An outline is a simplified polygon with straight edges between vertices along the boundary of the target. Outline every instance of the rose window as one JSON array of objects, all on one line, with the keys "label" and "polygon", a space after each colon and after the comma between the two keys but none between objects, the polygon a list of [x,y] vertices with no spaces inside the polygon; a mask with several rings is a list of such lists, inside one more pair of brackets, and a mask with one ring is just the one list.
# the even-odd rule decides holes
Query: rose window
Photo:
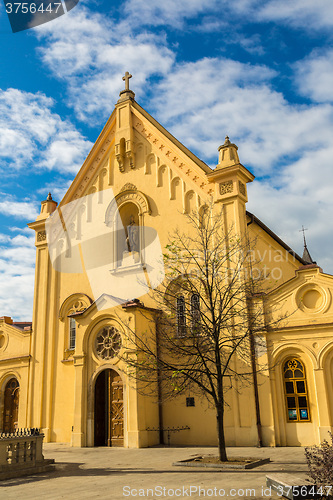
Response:
[{"label": "rose window", "polygon": [[107,360],[113,358],[117,355],[120,350],[121,346],[121,336],[118,330],[112,326],[103,328],[96,337],[95,344],[95,348],[97,353],[100,358]]}]

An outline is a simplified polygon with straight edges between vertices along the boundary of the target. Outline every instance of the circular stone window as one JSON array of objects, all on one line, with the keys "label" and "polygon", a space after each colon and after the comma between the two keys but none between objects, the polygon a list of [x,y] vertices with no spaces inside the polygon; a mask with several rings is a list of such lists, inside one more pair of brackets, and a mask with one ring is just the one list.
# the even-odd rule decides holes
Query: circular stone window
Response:
[{"label": "circular stone window", "polygon": [[97,355],[101,358],[107,360],[113,358],[117,355],[120,350],[122,342],[120,333],[115,327],[111,326],[107,326],[102,329],[97,335],[95,341],[95,347]]},{"label": "circular stone window", "polygon": [[310,283],[301,287],[297,292],[296,297],[296,301],[297,305],[303,312],[308,313],[318,313],[323,312],[326,308],[327,310],[328,302],[327,294],[325,290],[319,286],[315,284]]},{"label": "circular stone window", "polygon": [[322,295],[320,294],[318,290],[312,289],[314,290],[309,290],[304,293],[303,298],[303,305],[309,309],[316,309],[320,307],[322,305],[323,299]]}]

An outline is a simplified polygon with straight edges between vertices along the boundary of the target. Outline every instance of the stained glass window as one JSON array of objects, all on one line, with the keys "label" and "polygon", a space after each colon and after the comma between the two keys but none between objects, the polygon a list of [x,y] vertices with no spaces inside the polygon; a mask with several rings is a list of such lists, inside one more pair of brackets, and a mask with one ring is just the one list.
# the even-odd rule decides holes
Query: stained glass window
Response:
[{"label": "stained glass window", "polygon": [[284,364],[284,381],[287,415],[288,422],[295,422],[310,421],[309,405],[308,398],[305,368],[302,362],[297,358],[289,358]]},{"label": "stained glass window", "polygon": [[121,335],[119,331],[115,327],[111,326],[104,327],[97,335],[95,342],[95,348],[98,356],[103,359],[107,360],[113,358],[117,355],[120,350],[122,343]]},{"label": "stained glass window", "polygon": [[194,293],[191,297],[191,331],[192,335],[199,335],[200,331],[200,299],[199,294]]},{"label": "stained glass window", "polygon": [[184,296],[180,296],[178,297],[177,298],[177,330],[178,336],[182,337],[186,335],[186,311],[185,300]]},{"label": "stained glass window", "polygon": [[69,318],[69,348],[70,350],[74,350],[75,349],[76,341],[76,323],[74,318]]}]

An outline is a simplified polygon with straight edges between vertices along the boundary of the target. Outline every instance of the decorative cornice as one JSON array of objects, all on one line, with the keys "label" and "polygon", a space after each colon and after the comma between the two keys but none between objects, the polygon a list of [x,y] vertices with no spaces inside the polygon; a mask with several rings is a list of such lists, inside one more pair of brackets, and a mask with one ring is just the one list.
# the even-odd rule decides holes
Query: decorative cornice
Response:
[{"label": "decorative cornice", "polygon": [[29,360],[33,357],[30,355],[22,355],[24,356],[19,356],[10,358],[0,359],[0,363],[3,363],[17,361],[31,361]]}]

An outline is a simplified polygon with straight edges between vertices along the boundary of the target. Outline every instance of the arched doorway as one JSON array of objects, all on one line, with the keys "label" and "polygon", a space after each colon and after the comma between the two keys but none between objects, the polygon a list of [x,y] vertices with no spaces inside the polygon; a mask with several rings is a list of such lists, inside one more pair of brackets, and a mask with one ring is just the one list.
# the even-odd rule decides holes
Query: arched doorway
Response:
[{"label": "arched doorway", "polygon": [[110,369],[105,369],[98,375],[95,386],[94,424],[94,446],[123,446],[123,436],[124,421],[123,413],[123,385],[122,380],[118,373]]},{"label": "arched doorway", "polygon": [[7,383],[5,387],[4,396],[4,402],[3,425],[3,432],[13,432],[16,430],[18,421],[19,394],[19,384],[16,378],[11,378]]}]

